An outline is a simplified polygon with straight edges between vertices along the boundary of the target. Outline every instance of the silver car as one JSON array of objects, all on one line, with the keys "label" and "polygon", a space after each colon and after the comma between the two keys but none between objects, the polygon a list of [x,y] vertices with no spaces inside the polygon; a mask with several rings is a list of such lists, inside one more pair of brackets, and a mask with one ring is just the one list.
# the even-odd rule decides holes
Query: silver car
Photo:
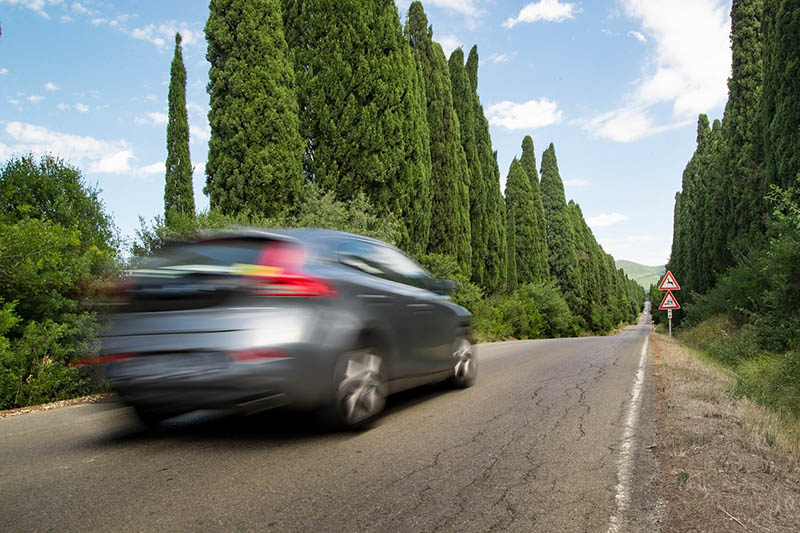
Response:
[{"label": "silver car", "polygon": [[167,246],[120,286],[118,309],[102,342],[101,360],[106,381],[147,425],[156,425],[164,419],[199,409],[233,409],[248,413],[284,406],[301,409],[320,409],[328,420],[344,428],[367,424],[381,412],[388,394],[428,383],[447,380],[455,387],[468,387],[476,380],[477,362],[469,331],[470,312],[450,301],[451,280],[436,279],[398,249],[377,240],[346,233],[323,230],[267,230],[247,229]]}]

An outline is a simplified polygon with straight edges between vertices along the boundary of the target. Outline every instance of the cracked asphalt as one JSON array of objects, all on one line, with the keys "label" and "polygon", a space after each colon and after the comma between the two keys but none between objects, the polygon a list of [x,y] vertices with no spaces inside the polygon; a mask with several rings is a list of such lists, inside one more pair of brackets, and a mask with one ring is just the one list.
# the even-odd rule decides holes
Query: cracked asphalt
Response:
[{"label": "cracked asphalt", "polygon": [[[175,420],[156,432],[139,427],[129,410],[112,402],[70,407],[1,419],[0,427],[0,530],[82,531],[97,530],[418,531],[606,531],[616,510],[617,452],[643,342],[650,329],[646,319],[614,336],[498,343],[478,346],[480,374],[476,386],[458,392],[430,386],[390,398],[385,415],[369,430],[358,433],[333,433],[321,430],[312,417],[273,412],[241,419],[201,413]],[[658,501],[648,483],[658,470],[647,448],[653,437],[652,380],[648,361],[640,420],[635,439],[634,488],[621,531],[656,530]]]}]

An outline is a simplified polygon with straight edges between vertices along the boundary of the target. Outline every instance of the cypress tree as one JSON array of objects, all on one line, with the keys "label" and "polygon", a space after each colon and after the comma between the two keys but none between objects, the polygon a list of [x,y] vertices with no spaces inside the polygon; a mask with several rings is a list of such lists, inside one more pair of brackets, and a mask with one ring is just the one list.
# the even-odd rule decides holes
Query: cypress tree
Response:
[{"label": "cypress tree", "polygon": [[763,199],[763,176],[762,133],[759,121],[763,74],[761,22],[764,0],[733,0],[731,12],[731,28],[732,74],[728,82],[729,95],[724,115],[723,122],[727,150],[721,154],[724,162],[722,172],[731,185],[727,190],[729,211],[726,217],[728,243],[735,249],[743,251],[760,240],[756,237],[763,234],[766,211]]},{"label": "cypress tree", "polygon": [[533,237],[532,260],[535,280],[545,280],[549,278],[548,252],[546,240],[546,232],[543,206],[533,142],[531,136],[525,136],[522,143],[522,154],[520,162],[530,181],[533,210]]},{"label": "cypress tree", "polygon": [[188,118],[186,104],[186,70],[183,62],[180,32],[176,33],[174,55],[171,66],[168,98],[167,153],[164,198],[165,222],[167,226],[174,224],[178,215],[194,217],[195,211],[192,178],[193,170],[190,159]]},{"label": "cypress tree", "polygon": [[474,101],[477,94],[473,89],[464,64],[464,52],[460,47],[452,52],[449,61],[449,66],[452,88],[453,102],[459,121],[462,145],[466,157],[469,176],[471,244],[472,252],[472,280],[482,286],[486,285],[485,274],[488,251],[488,235],[487,231],[489,210],[487,188],[487,181],[484,177],[479,155]]},{"label": "cypress tree", "polygon": [[335,193],[338,199],[347,201],[363,191],[378,210],[393,212],[405,222],[406,231],[399,245],[415,254],[426,250],[431,217],[430,164],[430,142],[424,104],[424,84],[404,37],[396,7],[392,2],[366,2],[354,0],[283,0],[286,35],[294,60],[302,137],[306,142],[303,166],[306,178]]},{"label": "cypress tree", "polygon": [[484,281],[486,288],[493,292],[506,285],[508,272],[516,270],[510,260],[515,256],[508,250],[506,210],[505,202],[500,190],[500,173],[497,161],[497,153],[493,149],[487,120],[477,92],[479,56],[477,46],[473,46],[468,56],[465,68],[472,90],[475,121],[475,134],[481,168],[487,215],[486,237],[487,241],[487,254]]},{"label": "cypress tree", "polygon": [[580,314],[580,302],[583,297],[583,288],[580,282],[574,232],[567,207],[563,185],[558,168],[554,146],[552,142],[542,155],[541,178],[541,190],[546,223],[546,233],[549,256],[550,273],[559,285],[573,313]]},{"label": "cypress tree", "polygon": [[764,47],[763,51],[764,65],[762,116],[763,145],[766,170],[766,185],[775,185],[785,188],[795,185],[800,178],[800,136],[797,131],[800,120],[800,6],[796,0],[764,0],[763,22],[762,26]]},{"label": "cypress tree", "polygon": [[431,225],[428,252],[447,254],[456,258],[464,271],[470,274],[471,266],[471,233],[469,215],[469,172],[465,153],[461,144],[460,126],[453,102],[449,69],[442,47],[432,39],[432,32],[421,3],[415,0],[410,6],[405,30],[415,58],[421,66],[425,81],[427,100],[427,116],[430,134],[432,189]]},{"label": "cypress tree", "polygon": [[505,198],[507,211],[509,250],[513,250],[513,261],[515,265],[516,283],[522,284],[545,280],[538,268],[538,259],[536,249],[536,224],[533,200],[529,177],[516,157],[511,164],[506,181]]},{"label": "cypress tree", "polygon": [[697,131],[697,149],[683,171],[681,194],[676,198],[673,243],[669,264],[670,270],[681,277],[683,283],[690,291],[703,292],[709,287],[712,259],[712,250],[716,249],[716,244],[725,236],[711,235],[711,228],[720,224],[717,218],[722,216],[722,210],[719,204],[714,205],[707,195],[715,193],[707,186],[711,180],[713,152],[712,136],[708,118],[704,113],[698,116]]},{"label": "cypress tree", "polygon": [[210,64],[208,91],[210,98],[209,118],[211,133],[206,171],[207,175],[206,193],[210,195],[211,207],[229,215],[245,210],[270,216],[296,204],[302,183],[301,166],[303,147],[298,128],[297,102],[294,91],[294,75],[285,40],[278,0],[211,0],[205,32],[208,44],[206,57]]}]

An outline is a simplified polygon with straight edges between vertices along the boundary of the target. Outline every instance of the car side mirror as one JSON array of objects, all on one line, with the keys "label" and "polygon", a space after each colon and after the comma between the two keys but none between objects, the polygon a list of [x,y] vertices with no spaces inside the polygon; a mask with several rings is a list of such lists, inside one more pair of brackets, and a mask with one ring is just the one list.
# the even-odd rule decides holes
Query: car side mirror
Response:
[{"label": "car side mirror", "polygon": [[435,293],[442,295],[449,295],[456,289],[457,285],[456,281],[451,279],[441,278],[435,278],[431,280],[431,286],[430,290]]}]

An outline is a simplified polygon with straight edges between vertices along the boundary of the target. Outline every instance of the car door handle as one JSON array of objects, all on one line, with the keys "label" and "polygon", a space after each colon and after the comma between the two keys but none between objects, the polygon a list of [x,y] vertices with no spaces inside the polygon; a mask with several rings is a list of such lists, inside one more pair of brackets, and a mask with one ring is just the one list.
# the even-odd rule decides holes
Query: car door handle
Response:
[{"label": "car door handle", "polygon": [[430,304],[424,303],[409,303],[411,304],[407,304],[407,307],[413,310],[418,312],[421,311],[427,311],[431,310],[432,306]]},{"label": "car door handle", "polygon": [[359,294],[358,298],[364,301],[369,304],[389,304],[393,303],[393,298],[386,295],[376,294]]}]

